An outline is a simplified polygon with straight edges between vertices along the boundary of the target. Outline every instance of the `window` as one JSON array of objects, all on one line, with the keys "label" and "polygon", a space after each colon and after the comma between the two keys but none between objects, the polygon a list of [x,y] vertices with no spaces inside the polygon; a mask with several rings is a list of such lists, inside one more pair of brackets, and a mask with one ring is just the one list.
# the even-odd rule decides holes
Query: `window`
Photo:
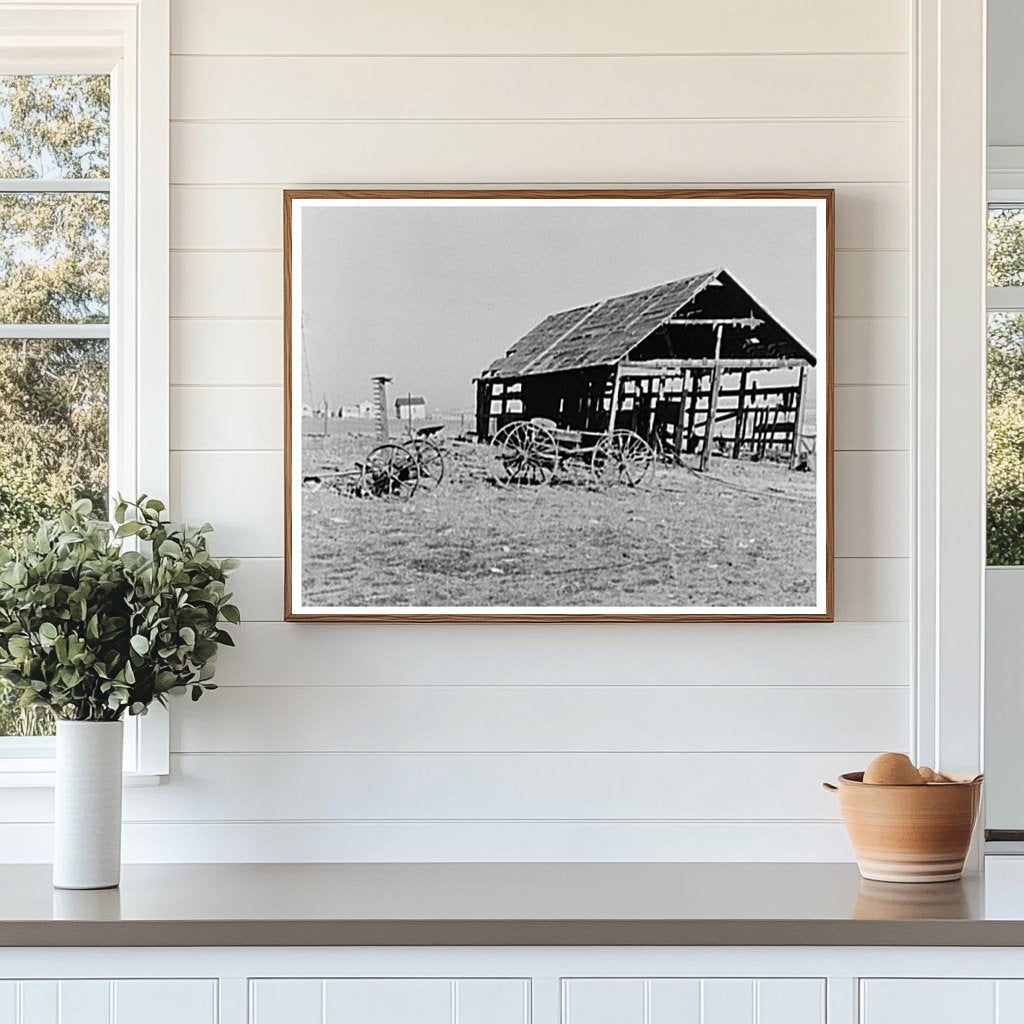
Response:
[{"label": "window", "polygon": [[987,563],[994,566],[1024,566],[1024,204],[1001,204],[990,206],[988,221],[988,332]]},{"label": "window", "polygon": [[[108,445],[110,173],[110,75],[9,75],[0,77],[0,316],[0,544],[8,542],[77,497],[89,497],[101,515],[108,507],[109,449]],[[49,714],[19,709],[11,691],[0,683],[0,736],[51,735],[52,720]]]},{"label": "window", "polygon": [[[86,496],[104,513],[114,493],[168,496],[168,85],[169,69],[168,0],[124,0],[116,5],[95,0],[23,0],[15,5],[0,4],[0,340],[0,544],[70,498]],[[52,771],[52,728],[47,716],[26,717],[0,683],[0,784],[46,784]],[[167,772],[167,716],[158,712],[128,720],[125,769],[142,775]]]}]

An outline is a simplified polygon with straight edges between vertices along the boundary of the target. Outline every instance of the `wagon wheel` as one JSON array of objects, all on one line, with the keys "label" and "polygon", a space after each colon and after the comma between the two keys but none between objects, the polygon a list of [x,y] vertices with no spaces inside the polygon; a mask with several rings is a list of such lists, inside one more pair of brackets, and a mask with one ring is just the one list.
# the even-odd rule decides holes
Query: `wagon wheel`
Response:
[{"label": "wagon wheel", "polygon": [[417,437],[404,443],[403,447],[412,452],[418,467],[418,484],[421,489],[432,489],[442,482],[445,472],[445,465],[442,451],[437,444],[424,437]]},{"label": "wagon wheel", "polygon": [[359,489],[361,494],[365,496],[402,499],[406,500],[412,497],[419,483],[419,468],[415,456],[402,445],[394,444],[384,444],[373,449],[367,457],[362,467]]},{"label": "wagon wheel", "polygon": [[655,454],[650,445],[637,434],[628,430],[617,430],[602,438],[595,447],[591,461],[591,470],[595,483],[602,488],[620,485],[636,487],[650,481],[654,476]]},{"label": "wagon wheel", "polygon": [[496,476],[498,483],[504,486],[534,486],[550,482],[553,478],[559,459],[558,447],[554,437],[547,428],[529,421],[519,421],[506,425],[497,432],[491,443],[500,466]]}]

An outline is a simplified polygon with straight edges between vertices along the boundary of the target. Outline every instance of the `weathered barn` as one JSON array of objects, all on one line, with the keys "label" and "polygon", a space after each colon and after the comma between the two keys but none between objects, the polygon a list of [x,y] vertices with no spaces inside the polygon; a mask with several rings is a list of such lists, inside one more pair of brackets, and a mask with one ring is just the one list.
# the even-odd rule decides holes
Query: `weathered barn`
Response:
[{"label": "weathered barn", "polygon": [[770,448],[787,452],[793,465],[799,460],[809,370],[817,359],[724,269],[719,269],[550,315],[477,377],[477,437],[485,442],[509,421],[539,417],[554,421],[560,428],[601,433],[618,428],[632,429],[664,453],[700,452],[703,468],[716,448],[737,457],[743,452],[762,457]]}]

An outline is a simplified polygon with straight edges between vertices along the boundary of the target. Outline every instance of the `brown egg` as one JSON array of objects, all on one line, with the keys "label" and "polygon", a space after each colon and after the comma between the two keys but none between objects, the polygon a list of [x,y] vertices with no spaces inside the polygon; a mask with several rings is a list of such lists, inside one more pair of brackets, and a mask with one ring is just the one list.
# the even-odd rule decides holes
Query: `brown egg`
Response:
[{"label": "brown egg", "polygon": [[863,777],[864,783],[880,785],[924,785],[925,781],[907,755],[900,753],[884,753],[875,758],[868,766]]}]

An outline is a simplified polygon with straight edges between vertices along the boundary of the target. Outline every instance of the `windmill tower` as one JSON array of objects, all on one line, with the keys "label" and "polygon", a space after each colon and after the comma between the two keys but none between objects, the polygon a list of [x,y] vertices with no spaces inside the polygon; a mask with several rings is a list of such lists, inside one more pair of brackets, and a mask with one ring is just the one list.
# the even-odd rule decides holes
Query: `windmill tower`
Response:
[{"label": "windmill tower", "polygon": [[375,416],[377,427],[377,434],[379,442],[386,442],[389,438],[389,421],[387,405],[386,388],[387,384],[391,382],[392,378],[385,376],[376,376],[372,378],[374,386]]}]

